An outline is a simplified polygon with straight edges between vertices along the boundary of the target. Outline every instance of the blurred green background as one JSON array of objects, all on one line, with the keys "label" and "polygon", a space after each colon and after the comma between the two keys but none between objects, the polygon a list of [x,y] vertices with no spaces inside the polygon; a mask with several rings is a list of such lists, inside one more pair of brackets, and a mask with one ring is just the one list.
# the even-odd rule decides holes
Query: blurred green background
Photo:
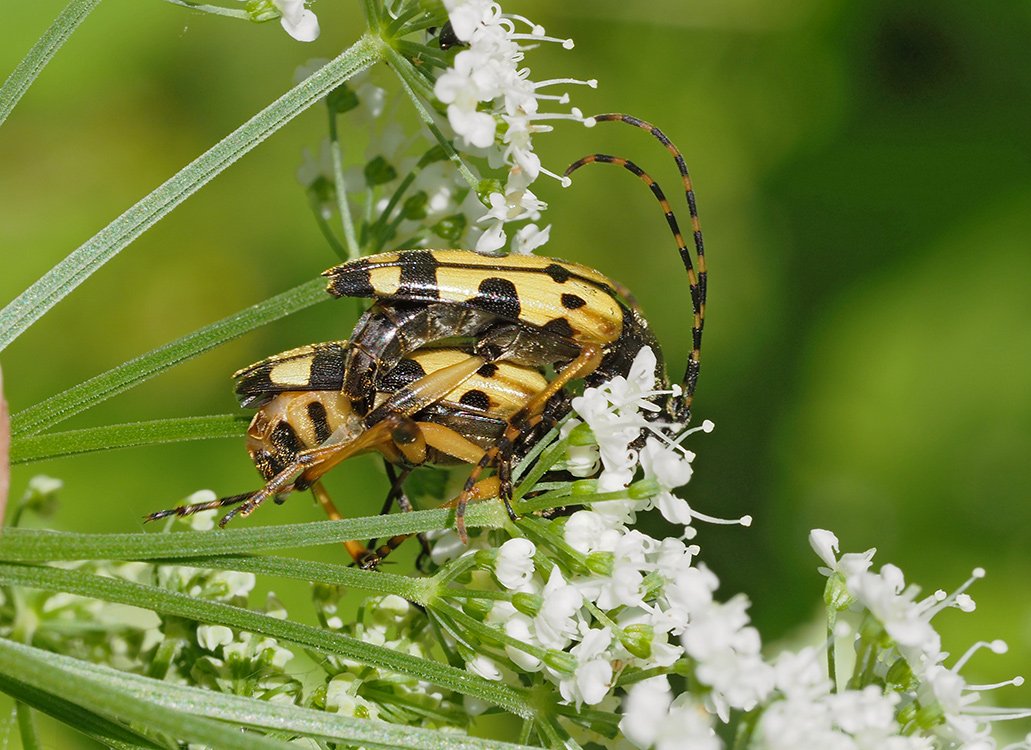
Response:
[{"label": "blurred green background", "polygon": [[[540,0],[505,5],[578,42],[573,52],[549,44],[528,58],[536,77],[599,78],[599,89],[571,92],[586,113],[625,110],[660,124],[684,150],[695,180],[711,271],[709,319],[695,416],[715,420],[717,431],[693,440],[697,470],[687,495],[697,508],[723,516],[754,515],[752,529],[702,527],[698,539],[727,596],[745,590],[768,643],[816,616],[823,585],[805,537],[812,526],[836,530],[846,551],[878,546],[878,561],[896,563],[927,591],[958,586],[977,564],[989,573],[975,588],[976,614],[947,613],[935,621],[954,654],[976,639],[1006,638],[1009,657],[976,657],[965,674],[976,683],[1022,672],[1031,658],[1029,453],[1031,449],[1031,45],[1031,5],[1004,0],[975,3],[890,0],[771,3],[754,0],[547,3]],[[0,304],[4,304],[105,224],[292,84],[293,69],[313,57],[332,57],[362,31],[356,3],[315,2],[324,33],[314,45],[294,43],[274,23],[258,26],[140,1],[103,3],[66,45],[0,131]],[[294,177],[304,147],[317,147],[325,132],[324,110],[315,107],[279,132],[124,251],[0,355],[13,412],[156,346],[306,280],[334,262]],[[648,192],[624,173],[584,170],[569,190],[543,178],[538,187],[554,226],[547,252],[598,267],[636,290],[677,373],[688,349],[686,286],[663,222]],[[14,469],[12,493],[41,471],[66,481],[55,526],[75,530],[138,531],[141,516],[205,486],[227,494],[254,486],[256,476],[240,443],[216,441],[79,457]],[[229,373],[259,357],[302,343],[346,337],[354,320],[353,306],[327,302],[230,343],[62,425],[62,429],[150,418],[232,412]],[[587,131],[569,124],[537,142],[546,164],[556,171],[585,152],[599,150],[631,157],[673,189],[675,173],[664,152],[643,133],[610,125]],[[4,3],[0,35],[0,75],[5,77],[62,6],[62,2]],[[373,459],[360,459],[337,471],[337,503],[368,513],[379,507],[385,480]],[[278,523],[319,518],[311,504],[301,498],[246,522]],[[1010,689],[998,697],[1004,703],[1030,705],[1030,691]]]}]

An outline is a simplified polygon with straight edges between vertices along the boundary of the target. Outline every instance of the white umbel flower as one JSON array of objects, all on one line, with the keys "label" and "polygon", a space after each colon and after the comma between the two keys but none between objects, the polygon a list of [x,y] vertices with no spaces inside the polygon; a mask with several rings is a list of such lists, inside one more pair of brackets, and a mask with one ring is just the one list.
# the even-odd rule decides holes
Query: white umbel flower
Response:
[{"label": "white umbel flower", "polygon": [[306,8],[304,0],[272,0],[273,4],[281,13],[280,23],[284,30],[293,38],[302,42],[312,42],[316,40],[321,32],[316,14],[312,11]]},{"label": "white umbel flower", "polygon": [[522,538],[514,538],[507,541],[499,548],[494,571],[496,579],[506,588],[510,590],[522,590],[530,582],[535,570],[533,557],[536,552],[536,547],[533,542]]}]

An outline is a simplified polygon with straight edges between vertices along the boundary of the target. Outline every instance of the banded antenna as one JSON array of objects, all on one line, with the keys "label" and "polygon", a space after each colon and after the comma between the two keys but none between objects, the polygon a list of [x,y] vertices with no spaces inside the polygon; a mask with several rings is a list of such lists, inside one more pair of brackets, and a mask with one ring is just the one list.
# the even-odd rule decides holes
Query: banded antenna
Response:
[{"label": "banded antenna", "polygon": [[649,188],[659,203],[675,241],[689,280],[693,314],[692,333],[692,349],[689,355],[682,382],[683,391],[680,396],[671,400],[672,417],[677,421],[686,423],[690,418],[691,406],[696,388],[700,365],[700,355],[705,314],[707,282],[703,237],[698,216],[695,196],[689,172],[682,154],[662,131],[650,123],[630,115],[619,113],[608,113],[592,117],[597,122],[618,121],[645,130],[653,135],[673,157],[680,174],[689,211],[693,240],[697,261],[697,271],[669,201],[656,181],[635,163],[624,158],[598,153],[588,155],[572,163],[563,174],[568,176],[580,168],[591,163],[613,164],[623,168],[640,178]]}]

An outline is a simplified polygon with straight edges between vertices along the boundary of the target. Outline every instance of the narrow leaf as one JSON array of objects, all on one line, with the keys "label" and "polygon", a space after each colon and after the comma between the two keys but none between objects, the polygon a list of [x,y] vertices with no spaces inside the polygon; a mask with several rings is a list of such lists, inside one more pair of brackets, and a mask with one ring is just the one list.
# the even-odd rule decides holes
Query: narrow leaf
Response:
[{"label": "narrow leaf", "polygon": [[[322,653],[333,654],[383,669],[421,679],[480,699],[523,717],[533,716],[533,711],[521,691],[510,686],[489,681],[460,669],[343,635],[287,620],[282,620],[228,604],[197,599],[183,594],[113,578],[93,575],[74,570],[18,565],[0,564],[0,582],[9,585],[63,592],[149,609],[159,613],[208,623],[219,624],[269,636],[310,648]],[[21,672],[14,672],[21,679],[29,681]]]},{"label": "narrow leaf", "polygon": [[106,745],[119,749],[126,748],[146,748],[150,750],[162,750],[159,746],[119,724],[80,707],[59,695],[51,694],[32,686],[27,685],[8,675],[0,673],[0,691],[66,724]]},{"label": "narrow leaf", "polygon": [[58,660],[67,658],[0,638],[0,672],[7,675],[17,675],[18,680],[45,692],[63,696],[86,709],[111,717],[147,726],[154,730],[165,732],[178,739],[228,750],[296,750],[296,745],[251,733],[243,734],[236,728],[215,720],[193,715],[183,712],[157,711],[151,706],[105,680],[98,679],[91,675],[76,675],[76,679],[70,680],[69,671],[58,665]]},{"label": "narrow leaf", "polygon": [[256,727],[300,734],[369,747],[408,748],[416,750],[485,750],[492,747],[501,750],[524,750],[527,746],[469,737],[418,727],[400,726],[377,720],[361,719],[290,705],[179,685],[118,670],[11,642],[0,641],[0,659],[9,653],[24,664],[42,662],[65,674],[71,680],[82,680],[103,685],[124,694],[128,699],[141,701],[163,712],[196,714]]},{"label": "narrow leaf", "polygon": [[98,4],[100,0],[73,0],[64,9],[16,67],[0,88],[0,125],[4,122],[18,102],[44,68],[74,31],[86,17]]},{"label": "narrow leaf", "polygon": [[164,443],[220,438],[236,438],[244,435],[249,419],[248,415],[217,415],[211,416],[178,418],[112,425],[16,438],[11,448],[10,460],[13,465],[93,452]]},{"label": "narrow leaf", "polygon": [[[454,526],[454,510],[439,508],[396,514],[286,525],[172,533],[119,533],[89,534],[15,528],[6,528],[0,538],[0,560],[34,562],[104,559],[109,560],[130,560],[183,559],[216,555],[247,554],[263,550],[307,547],[356,539],[387,538],[397,534],[414,533]],[[469,505],[465,520],[469,527],[500,528],[509,519],[503,504],[495,499]]]},{"label": "narrow leaf", "polygon": [[37,433],[139,384],[161,372],[254,329],[330,298],[325,291],[325,282],[321,279],[315,279],[222,319],[83,382],[13,415],[11,427],[14,436]]},{"label": "narrow leaf", "polygon": [[372,592],[381,595],[394,594],[418,604],[427,604],[437,586],[430,578],[417,578],[380,571],[364,570],[348,565],[317,562],[277,556],[248,556],[226,555],[190,559],[190,566],[218,569],[241,571],[323,583]]},{"label": "narrow leaf", "polygon": [[0,351],[7,346],[48,310],[126,246],[217,175],[339,84],[372,65],[380,55],[376,40],[366,35],[336,58],[301,82],[173,176],[60,262],[0,312]]}]

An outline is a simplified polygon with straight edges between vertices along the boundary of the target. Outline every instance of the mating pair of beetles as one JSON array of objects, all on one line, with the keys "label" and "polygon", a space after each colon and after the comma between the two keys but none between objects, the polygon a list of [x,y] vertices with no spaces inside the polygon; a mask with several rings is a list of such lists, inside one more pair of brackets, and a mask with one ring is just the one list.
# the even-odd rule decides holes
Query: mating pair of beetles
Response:
[{"label": "mating pair of beetles", "polygon": [[[582,379],[589,387],[626,373],[642,346],[660,350],[631,293],[596,270],[575,263],[533,255],[487,256],[468,250],[417,250],[382,253],[346,262],[325,271],[331,296],[373,299],[348,340],[313,344],[273,356],[235,373],[236,393],[242,406],[259,408],[247,432],[247,450],[266,483],[257,491],[153,513],[148,520],[236,505],[218,523],[223,528],[235,515],[247,516],[269,498],[279,503],[292,491],[310,489],[331,518],[341,518],[320,479],[333,467],[356,454],[378,452],[384,457],[391,484],[385,510],[396,502],[402,510],[411,510],[402,486],[412,469],[424,464],[473,466],[461,494],[452,501],[459,535],[467,541],[463,512],[470,501],[499,496],[513,517],[511,466],[570,409],[569,385]],[[671,390],[660,359],[656,388],[657,419],[687,423],[697,380],[706,300],[704,249],[690,177],[681,153],[658,128],[630,115],[608,114],[596,116],[597,122],[618,121],[649,131],[674,156],[686,193],[696,258],[694,263],[667,199],[656,182],[632,161],[596,153],[570,164],[566,176],[588,163],[615,163],[641,178],[659,201],[688,275],[692,312],[692,344],[681,388]],[[357,565],[373,568],[405,537],[396,537],[373,551],[357,541],[346,546]],[[494,475],[480,480],[488,468]]]}]

